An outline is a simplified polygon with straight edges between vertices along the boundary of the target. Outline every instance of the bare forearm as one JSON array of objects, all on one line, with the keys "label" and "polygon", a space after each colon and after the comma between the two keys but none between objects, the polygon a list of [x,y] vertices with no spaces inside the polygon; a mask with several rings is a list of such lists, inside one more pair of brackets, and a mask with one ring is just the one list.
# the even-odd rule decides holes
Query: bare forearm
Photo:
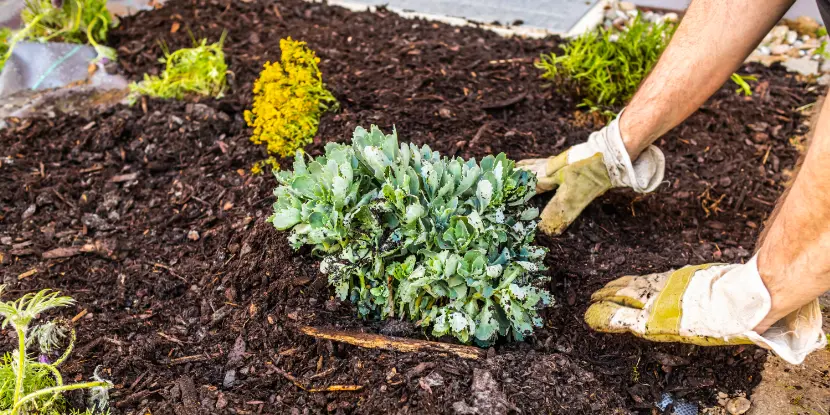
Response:
[{"label": "bare forearm", "polygon": [[652,142],[687,118],[727,80],[792,4],[795,0],[693,0],[673,38],[649,76],[645,80],[627,107],[620,121],[622,136],[629,154],[633,160]]}]

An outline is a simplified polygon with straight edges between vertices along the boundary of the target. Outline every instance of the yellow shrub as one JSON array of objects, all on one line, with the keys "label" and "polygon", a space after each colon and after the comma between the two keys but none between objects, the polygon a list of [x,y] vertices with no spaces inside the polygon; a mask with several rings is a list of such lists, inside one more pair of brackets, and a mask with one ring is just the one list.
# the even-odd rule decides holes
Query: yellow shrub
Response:
[{"label": "yellow shrub", "polygon": [[279,166],[274,157],[290,157],[300,148],[311,142],[317,131],[321,115],[325,110],[336,108],[337,102],[332,93],[325,88],[318,65],[319,59],[314,52],[307,47],[306,42],[294,41],[289,37],[280,40],[281,62],[275,63],[267,62],[254,86],[253,109],[244,113],[247,124],[254,129],[251,139],[255,144],[265,144],[270,158],[253,166],[254,173],[261,172],[263,166],[267,164],[275,168]]}]

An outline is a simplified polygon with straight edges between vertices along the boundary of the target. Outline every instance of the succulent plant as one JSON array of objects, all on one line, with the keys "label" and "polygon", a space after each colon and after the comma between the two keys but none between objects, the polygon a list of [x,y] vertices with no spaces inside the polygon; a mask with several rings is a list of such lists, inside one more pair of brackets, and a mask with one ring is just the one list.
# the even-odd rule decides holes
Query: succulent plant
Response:
[{"label": "succulent plant", "polygon": [[490,345],[501,335],[521,340],[542,322],[537,309],[551,303],[551,296],[540,285],[547,280],[543,273],[546,249],[532,245],[537,224],[538,209],[526,204],[535,193],[535,175],[519,169],[503,154],[485,157],[480,161],[442,157],[427,146],[398,143],[397,132],[387,135],[373,125],[370,132],[359,126],[354,132],[351,145],[327,143],[324,155],[308,161],[301,152],[297,152],[292,171],[275,172],[280,185],[275,191],[274,214],[268,219],[279,230],[291,230],[289,241],[294,248],[311,245],[314,253],[322,256],[321,267],[339,297],[356,303],[360,316],[385,318],[397,316],[414,320],[422,327],[432,326],[434,336],[452,335],[464,342],[474,341],[481,345]]}]

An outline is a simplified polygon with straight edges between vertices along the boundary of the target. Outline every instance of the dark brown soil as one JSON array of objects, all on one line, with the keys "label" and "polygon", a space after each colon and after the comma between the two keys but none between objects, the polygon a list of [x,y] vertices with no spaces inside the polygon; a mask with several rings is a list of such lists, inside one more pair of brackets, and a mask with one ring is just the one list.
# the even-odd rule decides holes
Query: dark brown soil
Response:
[{"label": "dark brown soil", "polygon": [[[661,271],[692,263],[745,260],[798,155],[792,144],[807,133],[806,117],[794,109],[815,101],[818,91],[777,69],[745,67],[761,79],[752,98],[737,96],[728,84],[697,113],[659,142],[668,159],[667,184],[646,198],[616,190],[598,201],[560,238],[537,237],[550,251],[548,262],[557,305],[545,311],[545,326],[526,342],[496,345],[484,361],[468,361],[442,355],[383,352],[308,338],[296,330],[303,325],[331,326],[423,338],[426,334],[407,325],[358,320],[351,305],[334,301],[316,260],[306,252],[292,253],[283,235],[265,223],[272,201],[273,177],[249,175],[250,166],[265,155],[249,142],[241,112],[251,104],[251,85],[265,61],[278,59],[281,36],[305,40],[320,54],[323,76],[341,103],[341,112],[324,116],[311,153],[318,153],[327,140],[347,141],[356,126],[376,124],[387,130],[396,124],[401,139],[428,144],[442,153],[473,157],[504,151],[513,159],[552,155],[583,139],[599,125],[576,108],[575,100],[544,88],[531,62],[539,53],[553,49],[559,40],[506,39],[485,31],[401,18],[388,12],[354,13],[340,8],[299,2],[174,0],[160,9],[125,19],[110,38],[129,77],[158,71],[159,40],[175,48],[189,45],[188,28],[198,37],[216,39],[227,28],[226,54],[233,77],[225,98],[186,103],[149,100],[134,107],[115,107],[91,117],[68,115],[11,122],[0,134],[0,244],[3,278],[13,294],[46,287],[59,289],[79,300],[65,315],[88,311],[76,322],[80,337],[74,361],[64,368],[68,379],[89,377],[97,364],[118,386],[113,392],[114,414],[452,413],[461,401],[483,413],[647,413],[663,391],[711,406],[718,392],[751,392],[767,353],[752,347],[705,348],[644,342],[629,336],[592,333],[581,320],[591,292],[617,276]],[[289,381],[286,372],[310,387],[353,384],[364,386],[360,392],[309,393]],[[99,241],[100,252],[48,259],[50,250]],[[174,21],[183,27],[170,34]],[[541,206],[549,195],[534,199]]]}]

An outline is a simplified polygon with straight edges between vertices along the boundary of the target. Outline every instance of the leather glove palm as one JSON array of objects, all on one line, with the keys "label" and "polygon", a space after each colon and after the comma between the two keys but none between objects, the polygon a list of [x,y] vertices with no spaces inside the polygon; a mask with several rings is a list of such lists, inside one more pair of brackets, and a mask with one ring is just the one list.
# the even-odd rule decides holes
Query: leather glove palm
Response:
[{"label": "leather glove palm", "polygon": [[665,160],[661,151],[656,146],[649,146],[634,163],[630,160],[621,137],[617,118],[602,129],[591,134],[587,142],[572,147],[557,156],[541,159],[529,159],[518,162],[517,166],[534,172],[537,176],[537,193],[557,189],[556,194],[546,206],[541,215],[540,229],[547,234],[554,235],[559,234],[573,222],[587,205],[611,188],[618,187],[629,187],[640,193],[646,193],[655,189],[663,179]]}]

